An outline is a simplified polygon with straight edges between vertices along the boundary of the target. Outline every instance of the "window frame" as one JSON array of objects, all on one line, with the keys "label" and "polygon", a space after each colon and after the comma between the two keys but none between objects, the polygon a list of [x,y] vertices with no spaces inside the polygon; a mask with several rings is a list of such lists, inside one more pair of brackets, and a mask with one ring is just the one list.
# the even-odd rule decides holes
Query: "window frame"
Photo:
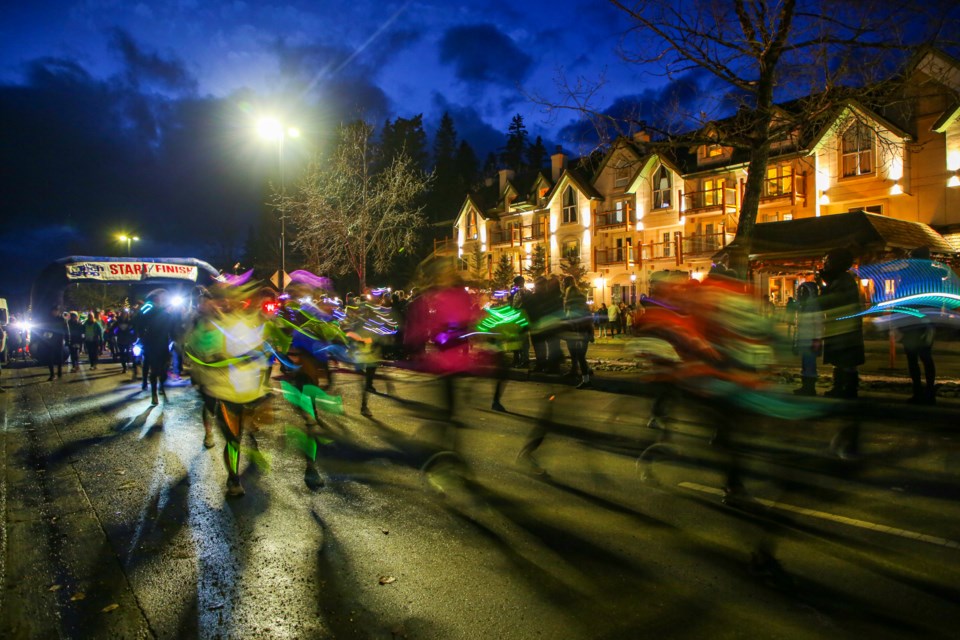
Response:
[{"label": "window frame", "polygon": [[[858,120],[845,129],[840,137],[840,177],[844,179],[876,175],[876,132],[864,123]],[[868,160],[869,168],[865,170],[862,169],[864,157]],[[849,173],[847,167],[848,159],[852,160],[853,170]],[[861,145],[864,140],[869,140],[869,148],[864,149]],[[856,142],[856,148],[848,149],[848,142]],[[852,131],[854,135],[853,141],[848,137]]]},{"label": "window frame", "polygon": [[[673,208],[672,201],[672,175],[665,165],[661,164],[655,173],[652,185],[653,210],[669,210]],[[663,180],[666,180],[666,187],[663,186]]]},{"label": "window frame", "polygon": [[[576,224],[578,221],[578,196],[577,192],[572,186],[568,185],[564,191],[562,199],[561,224]],[[572,199],[572,202],[567,201]]]}]

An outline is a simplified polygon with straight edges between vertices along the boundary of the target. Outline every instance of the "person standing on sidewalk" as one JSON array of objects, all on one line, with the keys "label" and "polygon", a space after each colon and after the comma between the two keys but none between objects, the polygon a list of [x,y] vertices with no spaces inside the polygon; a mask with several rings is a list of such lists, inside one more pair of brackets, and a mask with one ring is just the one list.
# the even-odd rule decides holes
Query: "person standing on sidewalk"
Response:
[{"label": "person standing on sidewalk", "polygon": [[96,370],[103,343],[103,328],[100,323],[95,312],[91,311],[83,325],[84,347],[88,355],[91,370]]},{"label": "person standing on sidewalk", "polygon": [[794,390],[794,394],[805,396],[816,396],[817,361],[822,352],[823,328],[823,315],[818,301],[819,291],[815,282],[805,282],[798,287],[795,308],[795,317],[787,317],[788,325],[795,325],[794,344],[794,353],[801,357],[801,372],[802,386]]},{"label": "person standing on sidewalk", "polygon": [[825,315],[823,353],[823,364],[833,365],[833,386],[824,396],[841,399],[857,399],[859,380],[858,367],[866,362],[861,312],[862,308],[857,280],[849,271],[855,258],[849,250],[840,248],[830,251],[825,257],[820,276],[824,283],[819,303]]},{"label": "person standing on sidewalk", "polygon": [[48,316],[32,334],[39,339],[36,342],[37,351],[36,355],[40,363],[48,367],[49,373],[48,381],[53,381],[56,367],[56,378],[62,377],[64,342],[69,333],[67,325],[58,305],[54,305],[51,309]]},{"label": "person standing on sidewalk", "polygon": [[614,337],[619,331],[619,322],[620,310],[617,302],[613,301],[607,309],[608,319],[608,325],[610,337]]},{"label": "person standing on sidewalk", "polygon": [[[925,315],[902,327],[898,331],[907,361],[912,384],[912,395],[908,402],[912,404],[935,404],[936,398],[935,384],[936,370],[932,355],[932,348],[935,337],[935,328],[929,317]],[[935,292],[942,288],[945,273],[950,274],[949,267],[943,266],[938,269],[932,264],[930,250],[924,246],[913,250],[910,254],[910,277],[920,283],[921,290]],[[926,387],[921,384],[920,362],[923,366]]]},{"label": "person standing on sidewalk", "polygon": [[575,279],[568,275],[563,278],[563,288],[564,294],[563,301],[565,322],[564,335],[572,363],[572,369],[580,371],[581,379],[576,388],[588,388],[591,384],[590,378],[591,372],[586,360],[586,354],[589,344],[593,340],[592,315],[586,301],[585,295],[577,288]]},{"label": "person standing on sidewalk", "polygon": [[69,320],[67,321],[68,329],[68,333],[67,340],[69,349],[71,365],[71,372],[75,372],[79,371],[79,361],[81,348],[84,340],[84,328],[77,312],[70,312]]}]

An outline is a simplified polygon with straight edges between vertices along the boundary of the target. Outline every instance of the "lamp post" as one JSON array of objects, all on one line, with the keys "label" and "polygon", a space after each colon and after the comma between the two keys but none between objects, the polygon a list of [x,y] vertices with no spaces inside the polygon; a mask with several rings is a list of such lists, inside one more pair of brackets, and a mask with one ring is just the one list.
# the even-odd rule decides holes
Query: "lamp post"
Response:
[{"label": "lamp post", "polygon": [[267,140],[274,140],[277,144],[277,148],[282,209],[280,216],[281,228],[280,247],[281,259],[279,279],[279,289],[284,290],[285,284],[285,201],[284,163],[283,159],[284,145],[286,138],[300,138],[300,132],[298,128],[285,126],[273,118],[262,118],[259,123],[258,129],[261,137]]},{"label": "lamp post", "polygon": [[137,236],[128,235],[122,234],[117,237],[121,242],[126,242],[127,252],[127,256],[132,256],[131,249],[132,243],[140,240],[141,239]]}]

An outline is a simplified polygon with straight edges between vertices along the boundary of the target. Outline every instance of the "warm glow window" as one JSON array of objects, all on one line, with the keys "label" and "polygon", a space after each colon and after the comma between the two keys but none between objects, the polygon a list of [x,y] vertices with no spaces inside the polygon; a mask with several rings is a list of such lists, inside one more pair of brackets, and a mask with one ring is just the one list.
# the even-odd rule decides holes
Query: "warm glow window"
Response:
[{"label": "warm glow window", "polygon": [[562,250],[562,256],[565,258],[579,258],[580,254],[580,244],[578,240],[568,240],[563,243]]},{"label": "warm glow window", "polygon": [[703,180],[702,185],[703,189],[703,206],[707,207],[720,205],[722,202],[722,190],[724,183],[723,179],[709,178]]},{"label": "warm glow window", "polygon": [[863,123],[857,122],[848,128],[844,133],[841,140],[842,170],[843,177],[850,177],[870,174],[874,173],[874,132]]},{"label": "warm glow window", "polygon": [[671,254],[671,232],[663,232],[663,256],[668,258]]},{"label": "warm glow window", "polygon": [[564,192],[563,198],[562,219],[563,224],[577,223],[577,193],[573,188],[568,186]]},{"label": "warm glow window", "polygon": [[476,239],[478,234],[477,225],[477,216],[475,212],[470,212],[467,217],[467,239]]},{"label": "warm glow window", "polygon": [[653,209],[667,209],[671,208],[671,186],[672,188],[670,172],[662,164],[654,176],[653,185],[653,198],[654,202]]},{"label": "warm glow window", "polygon": [[786,195],[792,194],[793,188],[793,169],[791,165],[787,164],[772,165],[767,167],[767,178],[764,184],[764,195],[770,197]]}]

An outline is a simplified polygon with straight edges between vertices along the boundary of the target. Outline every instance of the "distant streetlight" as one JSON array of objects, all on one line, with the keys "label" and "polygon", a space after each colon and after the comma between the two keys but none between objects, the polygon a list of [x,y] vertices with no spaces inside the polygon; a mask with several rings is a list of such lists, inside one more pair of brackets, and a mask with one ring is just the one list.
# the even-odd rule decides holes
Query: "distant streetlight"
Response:
[{"label": "distant streetlight", "polygon": [[122,242],[126,242],[127,248],[127,256],[132,256],[131,249],[132,242],[140,241],[140,237],[122,234],[116,237]]},{"label": "distant streetlight", "polygon": [[[300,130],[295,127],[285,126],[273,118],[262,118],[258,124],[258,130],[261,137],[267,140],[276,141],[277,145],[281,198],[285,197],[284,168],[283,154],[284,150],[284,143],[287,138],[300,138]],[[281,237],[280,242],[281,258],[280,273],[279,277],[280,289],[284,289],[286,271],[285,266],[285,209],[282,209],[280,217],[281,227]]]}]

